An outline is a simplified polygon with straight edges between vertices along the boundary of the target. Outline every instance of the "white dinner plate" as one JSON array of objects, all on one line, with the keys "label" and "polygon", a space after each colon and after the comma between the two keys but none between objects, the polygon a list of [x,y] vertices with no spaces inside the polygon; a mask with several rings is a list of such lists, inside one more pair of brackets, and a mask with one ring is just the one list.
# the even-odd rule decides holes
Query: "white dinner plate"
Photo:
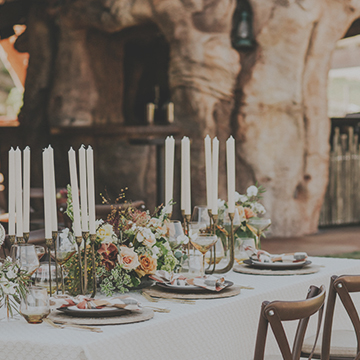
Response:
[{"label": "white dinner plate", "polygon": [[257,261],[250,259],[248,259],[243,261],[244,264],[254,268],[262,269],[275,270],[286,270],[299,269],[303,267],[311,264],[311,261],[307,260],[296,262],[295,263],[285,262],[265,263]]},{"label": "white dinner plate", "polygon": [[[207,289],[198,286],[192,285],[181,285],[183,286],[177,285],[165,284],[161,283],[157,283],[157,285],[168,290],[182,292],[195,292],[212,291]],[[224,285],[225,283],[225,288],[233,286],[234,283],[231,281],[225,280]]]},{"label": "white dinner plate", "polygon": [[114,307],[106,307],[99,309],[80,309],[75,306],[69,306],[71,307],[58,308],[57,310],[61,311],[65,314],[70,316],[81,317],[102,317],[117,316],[126,314],[130,313],[130,311],[125,309],[121,309]]}]

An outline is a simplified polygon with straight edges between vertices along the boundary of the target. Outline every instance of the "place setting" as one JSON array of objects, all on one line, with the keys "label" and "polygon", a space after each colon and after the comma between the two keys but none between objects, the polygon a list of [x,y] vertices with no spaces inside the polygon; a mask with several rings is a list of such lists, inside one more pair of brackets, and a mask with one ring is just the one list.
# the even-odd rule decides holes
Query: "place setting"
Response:
[{"label": "place setting", "polygon": [[312,274],[317,272],[320,270],[320,266],[312,263],[312,261],[308,259],[308,255],[304,252],[300,252],[277,254],[271,254],[263,250],[257,249],[255,245],[254,239],[250,238],[239,239],[239,245],[237,248],[235,257],[237,262],[233,268],[233,271],[240,273],[258,275],[297,275]]}]

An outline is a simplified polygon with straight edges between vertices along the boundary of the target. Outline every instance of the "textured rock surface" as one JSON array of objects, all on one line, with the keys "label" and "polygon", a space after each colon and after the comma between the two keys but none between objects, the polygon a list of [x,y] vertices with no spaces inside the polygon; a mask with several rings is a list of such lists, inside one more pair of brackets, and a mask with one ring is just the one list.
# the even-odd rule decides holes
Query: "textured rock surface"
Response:
[{"label": "textured rock surface", "polygon": [[341,38],[354,20],[360,16],[360,1],[290,1],[285,0],[268,2],[266,6],[262,0],[251,0],[255,16],[254,27],[257,45],[255,53],[242,58],[242,69],[238,85],[241,90],[241,105],[238,109],[238,138],[242,140],[238,150],[238,157],[248,171],[239,181],[239,186],[245,182],[250,183],[256,180],[267,188],[264,203],[273,222],[272,233],[278,236],[298,235],[316,232],[319,214],[328,178],[328,164],[330,124],[327,114],[326,86],[330,60],[336,41]]}]

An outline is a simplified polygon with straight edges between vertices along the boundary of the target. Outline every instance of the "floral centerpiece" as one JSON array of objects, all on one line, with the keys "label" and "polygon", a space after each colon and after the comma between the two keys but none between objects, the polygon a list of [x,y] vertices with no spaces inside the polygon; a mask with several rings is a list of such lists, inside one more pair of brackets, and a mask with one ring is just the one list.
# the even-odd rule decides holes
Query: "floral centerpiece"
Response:
[{"label": "floral centerpiece", "polygon": [[[262,186],[252,185],[247,188],[246,194],[235,193],[235,211],[237,211],[237,215],[234,219],[235,230],[234,234],[235,238],[246,237],[252,237],[256,236],[256,231],[249,223],[250,219],[266,213],[265,207],[259,202],[262,198],[262,194],[266,191]],[[224,200],[218,199],[218,214],[219,224],[222,225],[226,224],[227,220],[226,220],[228,205]],[[226,226],[219,226],[217,231],[219,236],[222,238],[223,242],[227,234],[226,231]]]},{"label": "floral centerpiece", "polygon": [[[109,297],[115,292],[123,293],[139,285],[143,277],[154,274],[156,270],[165,270],[169,272],[173,271],[178,262],[172,251],[167,238],[167,215],[164,207],[160,212],[158,208],[152,217],[148,211],[136,209],[130,206],[123,208],[115,205],[105,221],[101,220],[97,221],[97,235],[95,243],[96,263],[96,271],[99,281],[100,290]],[[79,289],[78,282],[79,276],[78,271],[77,258],[73,257],[67,264],[68,276],[67,283],[69,292],[76,293]],[[88,257],[88,274],[91,278],[90,244],[83,251]]]},{"label": "floral centerpiece", "polygon": [[10,257],[7,257],[0,265],[0,307],[5,306],[7,311],[7,317],[13,316],[14,312],[19,312],[18,307],[22,298],[24,298],[27,291],[26,287],[30,282],[29,277],[26,271],[21,269],[18,263],[14,263]]}]

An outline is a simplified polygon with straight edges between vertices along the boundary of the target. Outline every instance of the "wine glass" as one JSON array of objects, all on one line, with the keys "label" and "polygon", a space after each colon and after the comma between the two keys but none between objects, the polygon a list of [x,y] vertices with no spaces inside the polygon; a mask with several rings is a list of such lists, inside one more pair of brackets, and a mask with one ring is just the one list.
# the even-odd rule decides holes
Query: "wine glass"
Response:
[{"label": "wine glass", "polygon": [[[36,286],[43,288],[45,288],[50,295],[50,283],[49,266],[48,262],[42,262],[34,275],[34,282]],[[55,263],[52,263],[51,266],[52,291],[54,292],[56,280],[56,272]],[[60,272],[59,270],[58,273],[58,279],[61,283],[61,278],[59,278]]]},{"label": "wine glass", "polygon": [[[64,272],[63,265],[74,255],[76,251],[76,247],[74,239],[71,233],[62,231],[64,232],[60,233],[56,240],[55,247],[56,245],[56,258],[57,262],[60,266],[60,274],[61,278],[62,294],[66,293],[65,292],[64,277]],[[55,248],[51,252],[51,256],[55,259]]]},{"label": "wine glass", "polygon": [[210,251],[211,252],[207,252],[205,256],[205,260],[209,266],[209,267],[214,264],[214,256],[216,260],[215,261],[216,265],[220,263],[221,260],[225,257],[225,253],[224,248],[222,241],[217,241],[214,246]]},{"label": "wine glass", "polygon": [[31,244],[14,244],[11,249],[10,255],[13,261],[19,263],[20,268],[26,271],[29,277],[35,272],[40,265],[38,256],[35,250],[35,246]]},{"label": "wine glass", "polygon": [[205,223],[205,224],[209,226],[210,224],[210,219],[207,206],[203,205],[198,205],[194,207],[193,212],[191,218],[191,222]]},{"label": "wine glass", "polygon": [[193,246],[202,253],[203,259],[203,267],[201,275],[203,278],[205,275],[205,255],[208,250],[215,244],[218,239],[218,238],[215,234],[196,232],[198,233],[193,233],[190,238],[190,241]]},{"label": "wine glass", "polygon": [[45,253],[45,248],[43,246],[35,245],[35,251],[38,257],[39,261],[41,260]]},{"label": "wine glass", "polygon": [[188,238],[184,233],[184,231],[181,222],[178,220],[171,220],[171,221],[167,223],[167,230],[168,240],[172,250],[174,250],[178,248],[183,244],[187,244],[188,242]]},{"label": "wine glass", "polygon": [[253,227],[256,231],[256,245],[259,250],[261,248],[260,239],[261,236],[264,231],[271,225],[271,221],[270,219],[262,218],[250,218],[249,221],[249,225]]},{"label": "wine glass", "polygon": [[25,318],[28,323],[35,324],[42,323],[44,318],[48,316],[50,312],[49,300],[48,295],[46,289],[38,286],[30,286],[27,293],[24,298],[21,299],[20,307],[20,311],[21,315]]}]

